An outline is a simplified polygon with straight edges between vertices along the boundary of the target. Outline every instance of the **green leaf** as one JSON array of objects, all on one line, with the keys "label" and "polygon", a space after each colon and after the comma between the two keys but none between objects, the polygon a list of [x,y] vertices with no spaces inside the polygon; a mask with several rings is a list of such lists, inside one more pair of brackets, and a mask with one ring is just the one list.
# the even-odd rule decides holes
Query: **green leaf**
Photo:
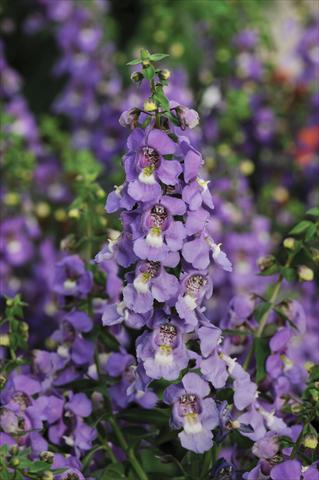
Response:
[{"label": "green leaf", "polygon": [[314,207],[310,209],[306,212],[307,215],[311,215],[314,216],[319,217],[319,207]]},{"label": "green leaf", "polygon": [[280,270],[279,266],[275,264],[274,264],[262,271],[257,275],[262,276],[270,276],[275,274],[279,272]]},{"label": "green leaf", "polygon": [[309,381],[312,382],[319,380],[319,365],[317,365],[313,367],[310,372]]},{"label": "green leaf", "polygon": [[126,65],[134,65],[141,64],[142,62],[142,61],[138,59],[134,59],[134,60],[129,61],[131,62],[126,63]]},{"label": "green leaf", "polygon": [[288,281],[293,281],[297,279],[297,274],[294,268],[290,267],[282,267],[281,269],[281,273],[284,278]]},{"label": "green leaf", "polygon": [[150,60],[155,62],[158,61],[159,61],[169,56],[168,54],[158,53],[156,54],[151,54],[149,58]]},{"label": "green leaf", "polygon": [[126,479],[124,467],[122,464],[118,463],[119,464],[111,464],[109,465],[105,468],[96,472],[95,471],[95,476],[96,480],[105,480]]},{"label": "green leaf", "polygon": [[153,98],[157,101],[164,111],[169,111],[169,101],[161,89],[157,89],[155,95],[154,93]]},{"label": "green leaf", "polygon": [[155,473],[161,474],[161,478],[168,478],[179,473],[180,472],[175,463],[171,461],[165,455],[163,458],[163,453],[159,449],[153,448],[148,448],[140,451],[140,454],[142,466],[145,472],[148,473],[157,474]]},{"label": "green leaf", "polygon": [[305,239],[308,243],[316,234],[317,228],[315,224],[312,224],[307,230],[305,235]]},{"label": "green leaf", "polygon": [[292,229],[290,230],[289,234],[296,235],[300,234],[307,230],[309,227],[313,225],[314,224],[310,221],[304,220],[300,222]]},{"label": "green leaf", "polygon": [[169,421],[169,411],[157,408],[150,410],[143,409],[132,407],[132,408],[122,412],[117,415],[121,418],[138,423],[144,423],[142,424],[149,423],[158,426],[167,426]]},{"label": "green leaf", "polygon": [[255,345],[256,367],[256,383],[260,382],[265,378],[266,374],[265,363],[270,351],[268,343],[268,340],[264,338],[256,338],[255,341]]},{"label": "green leaf", "polygon": [[143,73],[145,78],[150,81],[151,80],[152,80],[155,74],[154,66],[150,65],[144,68],[143,69]]}]

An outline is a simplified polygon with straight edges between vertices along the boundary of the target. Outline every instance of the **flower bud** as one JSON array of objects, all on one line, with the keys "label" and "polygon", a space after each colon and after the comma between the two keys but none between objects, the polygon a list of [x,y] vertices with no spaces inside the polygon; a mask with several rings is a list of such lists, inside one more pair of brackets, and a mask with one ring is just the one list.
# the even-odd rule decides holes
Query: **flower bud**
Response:
[{"label": "flower bud", "polygon": [[312,435],[308,435],[310,436],[306,436],[303,443],[306,448],[312,449],[316,449],[318,444],[318,440],[316,436]]},{"label": "flower bud", "polygon": [[286,240],[285,238],[283,244],[286,249],[292,249],[290,250],[294,249],[295,245],[295,239],[291,237],[287,237]]},{"label": "flower bud", "polygon": [[2,389],[6,383],[7,379],[7,377],[5,375],[1,374],[0,377],[0,389]]},{"label": "flower bud", "polygon": [[54,480],[54,476],[52,472],[48,471],[47,471],[43,473],[41,477],[41,480]]},{"label": "flower bud", "polygon": [[45,462],[51,464],[52,464],[54,460],[54,453],[49,451],[44,451],[40,453],[40,459]]},{"label": "flower bud", "polygon": [[312,257],[315,263],[319,265],[319,250],[316,248],[312,247],[310,248],[312,256]]},{"label": "flower bud", "polygon": [[10,465],[14,467],[18,467],[20,465],[20,461],[18,457],[12,457],[10,460]]},{"label": "flower bud", "polygon": [[150,62],[148,60],[144,60],[142,63],[143,68],[146,68],[150,66]]},{"label": "flower bud", "polygon": [[8,334],[1,334],[0,337],[0,346],[4,347],[8,347],[10,344],[10,338]]},{"label": "flower bud", "polygon": [[241,162],[239,167],[242,174],[246,175],[244,176],[248,176],[250,175],[254,172],[255,168],[254,164],[251,160],[247,159]]},{"label": "flower bud", "polygon": [[305,361],[304,367],[305,369],[308,373],[311,372],[311,371],[315,365],[312,361],[307,361],[306,363]]},{"label": "flower bud", "polygon": [[50,206],[48,203],[44,202],[39,202],[36,206],[36,212],[37,216],[41,218],[45,218],[49,216],[50,212]]},{"label": "flower bud", "polygon": [[157,108],[157,106],[155,102],[150,98],[144,102],[144,110],[147,112],[151,112],[156,110]]},{"label": "flower bud", "polygon": [[312,281],[314,278],[314,274],[313,270],[306,266],[306,265],[302,265],[298,267],[298,275],[300,280],[303,281]]},{"label": "flower bud", "polygon": [[9,206],[14,206],[18,204],[20,200],[20,195],[14,192],[9,192],[5,194],[4,199],[4,203]]},{"label": "flower bud", "polygon": [[184,130],[186,127],[193,128],[197,126],[199,122],[199,117],[198,113],[194,110],[183,106],[179,106],[175,109],[181,124],[181,128]]},{"label": "flower bud", "polygon": [[261,272],[265,271],[267,269],[273,265],[274,265],[275,261],[275,257],[272,255],[261,256],[257,261],[257,264],[260,269]]},{"label": "flower bud", "polygon": [[298,403],[293,403],[295,404],[292,404],[290,408],[291,408],[291,412],[296,415],[300,413],[302,409],[302,405]]},{"label": "flower bud", "polygon": [[132,73],[130,79],[131,77],[131,80],[137,83],[142,81],[144,77],[142,73],[137,71]]},{"label": "flower bud", "polygon": [[9,450],[11,455],[15,455],[13,456],[17,455],[17,454],[19,450],[18,445],[13,445],[9,448],[11,449]]},{"label": "flower bud", "polygon": [[163,69],[158,72],[158,75],[161,80],[168,80],[170,78],[171,74],[171,72],[167,69]]},{"label": "flower bud", "polygon": [[60,208],[56,210],[54,215],[56,220],[60,222],[65,221],[66,219],[66,212],[61,208]]},{"label": "flower bud", "polygon": [[80,213],[79,209],[75,208],[73,208],[69,210],[68,215],[71,218],[78,219],[80,217]]},{"label": "flower bud", "polygon": [[140,111],[140,110],[136,108],[132,108],[132,109],[123,112],[120,117],[119,120],[120,125],[126,128],[128,128],[127,127],[132,129],[136,127],[138,122],[138,118]]},{"label": "flower bud", "polygon": [[316,449],[318,444],[318,438],[316,433],[312,432],[313,433],[306,434],[303,440],[303,445],[307,448],[312,449]]}]

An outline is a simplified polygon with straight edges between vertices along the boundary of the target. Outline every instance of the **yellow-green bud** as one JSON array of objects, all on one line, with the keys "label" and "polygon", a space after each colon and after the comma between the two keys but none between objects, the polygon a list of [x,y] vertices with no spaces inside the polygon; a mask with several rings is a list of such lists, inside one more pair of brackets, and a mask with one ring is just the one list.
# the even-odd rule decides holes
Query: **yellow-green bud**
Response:
[{"label": "yellow-green bud", "polygon": [[247,159],[241,162],[239,167],[242,174],[246,175],[244,176],[248,176],[250,175],[254,172],[255,168],[254,164],[251,160]]},{"label": "yellow-green bud", "polygon": [[73,208],[69,210],[68,215],[71,218],[78,219],[80,217],[80,213],[79,209],[75,208]]},{"label": "yellow-green bud", "polygon": [[312,255],[312,257],[315,263],[318,264],[319,264],[319,250],[317,248],[311,247],[311,250],[310,248]]},{"label": "yellow-green bud", "polygon": [[146,68],[150,66],[150,62],[148,60],[144,60],[142,63],[143,68]]},{"label": "yellow-green bud", "polygon": [[160,79],[164,80],[168,80],[170,78],[171,74],[171,72],[167,69],[162,69],[164,70],[160,70],[158,74]]},{"label": "yellow-green bud", "polygon": [[305,361],[304,367],[307,372],[311,372],[311,371],[315,365],[312,361],[307,361],[306,363]]},{"label": "yellow-green bud", "polygon": [[302,405],[298,403],[296,403],[291,405],[291,412],[296,415],[300,413],[302,409]]},{"label": "yellow-green bud", "polygon": [[298,267],[298,275],[300,280],[303,281],[312,281],[314,278],[314,274],[313,270],[306,266],[306,265],[302,265]]},{"label": "yellow-green bud", "polygon": [[45,462],[51,464],[52,464],[54,460],[54,453],[49,451],[44,451],[40,453],[40,459]]},{"label": "yellow-green bud", "polygon": [[8,334],[0,334],[0,346],[4,347],[8,347],[10,344],[10,338]]},{"label": "yellow-green bud", "polygon": [[5,375],[1,374],[0,377],[0,389],[3,388],[7,381],[7,377]]},{"label": "yellow-green bud", "polygon": [[19,450],[19,449],[17,445],[13,445],[12,447],[11,445],[9,452],[10,450],[10,454],[16,456]]},{"label": "yellow-green bud", "polygon": [[149,99],[144,102],[144,110],[147,112],[151,112],[156,110],[157,109],[157,105],[156,104],[152,99]]},{"label": "yellow-green bud", "polygon": [[47,471],[43,473],[41,477],[41,480],[54,480],[54,476],[52,472],[48,471]]},{"label": "yellow-green bud", "polygon": [[20,461],[18,457],[12,457],[10,460],[10,465],[14,467],[18,467],[20,465]]},{"label": "yellow-green bud", "polygon": [[50,213],[50,206],[48,203],[44,202],[39,202],[36,206],[36,214],[41,218],[47,218]]},{"label": "yellow-green bud", "polygon": [[105,196],[105,191],[101,188],[99,188],[97,192],[97,196],[100,198],[104,198]]},{"label": "yellow-green bud", "polygon": [[137,82],[139,82],[143,80],[143,78],[144,78],[142,73],[140,72],[133,72],[130,77],[132,81]]},{"label": "yellow-green bud", "polygon": [[180,58],[183,54],[185,50],[184,45],[180,42],[176,42],[172,44],[170,48],[170,53],[173,57],[178,58]]},{"label": "yellow-green bud", "polygon": [[286,239],[285,237],[283,244],[285,248],[289,249],[293,249],[295,246],[295,239],[291,237],[287,237]]},{"label": "yellow-green bud", "polygon": [[313,434],[309,434],[304,437],[303,441],[303,445],[307,448],[312,449],[316,449],[318,444],[318,439],[316,434],[314,432]]},{"label": "yellow-green bud", "polygon": [[9,192],[5,194],[4,199],[4,203],[9,206],[13,206],[18,204],[20,200],[20,195],[14,192]]},{"label": "yellow-green bud", "polygon": [[66,214],[65,210],[64,210],[61,208],[60,208],[56,210],[54,215],[56,220],[60,222],[65,221],[67,217]]}]

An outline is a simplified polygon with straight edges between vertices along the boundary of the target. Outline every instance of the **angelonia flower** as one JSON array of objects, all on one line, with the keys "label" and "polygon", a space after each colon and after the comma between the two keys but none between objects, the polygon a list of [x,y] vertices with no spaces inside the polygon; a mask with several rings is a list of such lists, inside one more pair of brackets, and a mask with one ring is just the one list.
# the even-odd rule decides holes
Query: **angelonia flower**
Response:
[{"label": "angelonia flower", "polygon": [[[233,407],[229,405],[232,428],[239,428],[240,433],[257,442],[269,432],[289,435],[289,429],[283,420],[271,410],[271,405],[258,403],[257,386],[239,362],[224,351],[222,332],[205,315],[204,302],[212,296],[215,271],[231,272],[233,266],[214,235],[211,225],[214,207],[210,191],[201,175],[204,159],[185,134],[188,127],[197,125],[198,116],[183,106],[165,101],[164,105],[155,99],[156,86],[152,86],[150,99],[157,107],[146,112],[141,108],[124,113],[119,121],[131,130],[127,143],[128,150],[122,159],[126,176],[124,183],[109,194],[106,204],[107,212],[120,211],[124,231],[113,240],[109,241],[97,255],[95,261],[99,263],[111,259],[125,269],[125,280],[117,302],[103,306],[102,324],[110,330],[123,325],[139,331],[134,356],[125,352],[111,354],[105,367],[111,376],[120,377],[120,381],[110,389],[115,409],[125,408],[129,402],[144,402],[144,408],[152,408],[155,403],[149,385],[153,379],[182,380],[177,384],[169,385],[164,393],[164,402],[172,406],[171,426],[178,430],[181,443],[185,448],[198,453],[206,452],[213,444],[214,431],[217,427],[227,435],[226,420],[222,427],[220,405],[213,400],[213,392],[231,385],[233,390]],[[234,303],[233,321],[244,322],[254,309],[254,302],[247,297],[246,304]],[[189,371],[191,363],[195,364],[196,372]]]},{"label": "angelonia flower", "polygon": [[107,18],[108,12],[108,2],[104,0],[93,0],[90,5],[74,0],[61,0],[54,2],[47,0],[38,0],[38,7],[42,20],[41,29],[45,27],[52,31],[59,51],[59,56],[54,68],[54,74],[58,77],[62,76],[66,78],[65,86],[54,102],[53,107],[54,112],[66,116],[69,121],[73,146],[77,149],[89,148],[102,163],[108,164],[108,168],[112,167],[114,156],[122,152],[124,141],[122,130],[117,121],[119,110],[117,105],[120,100],[121,81],[113,63],[114,45],[110,42],[106,43],[104,36],[102,18]]}]

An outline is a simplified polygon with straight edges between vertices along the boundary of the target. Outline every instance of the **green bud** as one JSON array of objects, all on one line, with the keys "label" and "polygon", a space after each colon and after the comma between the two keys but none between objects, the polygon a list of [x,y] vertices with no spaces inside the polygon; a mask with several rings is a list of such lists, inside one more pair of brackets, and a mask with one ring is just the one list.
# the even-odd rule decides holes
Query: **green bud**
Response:
[{"label": "green bud", "polygon": [[313,259],[315,263],[319,265],[319,249],[311,247],[313,248],[309,249],[311,250],[312,256]]},{"label": "green bud", "polygon": [[300,413],[302,409],[302,405],[298,403],[296,403],[291,405],[291,412],[296,415]]},{"label": "green bud", "polygon": [[19,450],[19,449],[17,445],[13,445],[12,447],[11,445],[9,452],[10,450],[10,454],[16,456]]},{"label": "green bud", "polygon": [[1,374],[0,377],[0,389],[3,388],[7,381],[7,377],[5,375]]},{"label": "green bud", "polygon": [[54,480],[54,476],[52,472],[51,471],[47,471],[43,473],[41,477],[41,480]]},{"label": "green bud", "polygon": [[302,265],[298,267],[298,275],[300,280],[303,281],[312,281],[314,278],[314,274],[313,270],[306,266],[306,265]]},{"label": "green bud", "polygon": [[18,467],[20,465],[20,461],[18,457],[13,457],[9,460],[11,461],[9,462],[11,466],[16,467]]},{"label": "green bud", "polygon": [[313,435],[307,435],[304,437],[303,444],[306,448],[312,449],[316,449],[318,444],[318,440],[317,435],[311,434]]},{"label": "green bud", "polygon": [[171,72],[167,69],[163,69],[158,72],[158,75],[161,80],[168,80],[170,78],[171,74]]},{"label": "green bud", "polygon": [[148,59],[149,59],[150,55],[150,52],[146,49],[141,49],[140,54],[141,59],[144,61]]},{"label": "green bud", "polygon": [[318,437],[316,429],[310,424],[308,424],[305,429],[303,440],[303,445],[307,448],[312,449],[316,449],[318,445]]},{"label": "green bud", "polygon": [[144,102],[144,108],[145,112],[151,112],[156,110],[157,109],[157,105],[156,104],[152,99],[149,99]]},{"label": "green bud", "polygon": [[295,239],[291,237],[287,237],[286,240],[285,238],[283,244],[286,249],[292,249],[290,250],[294,249],[295,245]]},{"label": "green bud", "polygon": [[7,334],[0,334],[0,346],[4,347],[8,347],[10,344],[10,336]]}]

